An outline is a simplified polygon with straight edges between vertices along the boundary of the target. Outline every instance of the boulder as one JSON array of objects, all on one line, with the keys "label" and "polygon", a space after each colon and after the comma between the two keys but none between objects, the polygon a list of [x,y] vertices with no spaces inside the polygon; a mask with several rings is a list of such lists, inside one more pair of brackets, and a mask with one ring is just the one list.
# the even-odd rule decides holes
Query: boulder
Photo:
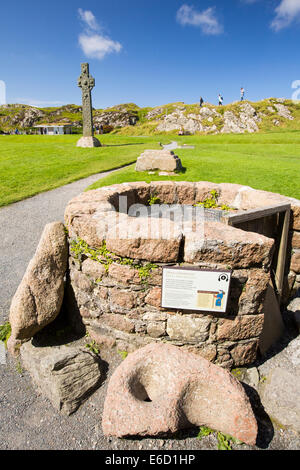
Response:
[{"label": "boulder", "polygon": [[181,161],[178,156],[174,155],[173,151],[159,150],[146,150],[137,160],[136,167],[136,171],[140,172],[143,171],[159,170],[165,172],[169,172],[180,171],[182,168]]},{"label": "boulder", "polygon": [[266,379],[259,384],[259,394],[265,410],[268,414],[278,425],[289,428],[298,433],[300,432],[300,407],[299,400],[300,378],[300,335],[289,343],[289,345],[277,354],[266,361],[259,367],[260,376]]},{"label": "boulder", "polygon": [[294,118],[291,113],[288,107],[283,105],[283,104],[274,103],[274,106],[277,110],[277,114],[282,117],[289,120],[294,120]]},{"label": "boulder", "polygon": [[180,429],[204,425],[232,436],[250,445],[255,445],[257,434],[257,424],[249,401],[241,384],[229,372],[199,356],[189,352],[184,351],[178,347],[165,344],[150,344],[129,355],[116,370],[110,380],[105,401],[102,424],[104,434],[118,437],[133,436],[153,436],[176,432]]},{"label": "boulder", "polygon": [[67,267],[68,247],[64,225],[60,222],[54,222],[46,225],[42,235],[34,257],[30,261],[24,276],[12,300],[9,319],[12,327],[12,334],[7,347],[11,346],[11,353],[16,340],[27,340],[34,336],[37,332],[50,323],[56,318],[60,311],[64,294],[64,278]]},{"label": "boulder", "polygon": [[31,341],[22,345],[20,351],[22,365],[30,374],[34,383],[38,388],[39,391],[49,399],[55,409],[65,415],[69,415],[77,410],[78,408],[96,388],[100,386],[101,375],[100,358],[92,352],[80,347],[69,347],[65,346],[49,347],[35,347]]}]

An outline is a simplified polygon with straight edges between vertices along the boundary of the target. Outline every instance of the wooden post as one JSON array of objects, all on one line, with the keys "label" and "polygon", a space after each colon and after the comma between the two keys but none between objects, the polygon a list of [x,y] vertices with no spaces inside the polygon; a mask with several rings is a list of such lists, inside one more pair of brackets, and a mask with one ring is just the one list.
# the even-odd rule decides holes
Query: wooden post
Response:
[{"label": "wooden post", "polygon": [[275,276],[275,280],[277,289],[279,296],[279,302],[282,295],[284,278],[285,270],[286,256],[288,239],[290,220],[290,210],[286,210],[285,212],[280,243],[279,248],[277,266]]}]

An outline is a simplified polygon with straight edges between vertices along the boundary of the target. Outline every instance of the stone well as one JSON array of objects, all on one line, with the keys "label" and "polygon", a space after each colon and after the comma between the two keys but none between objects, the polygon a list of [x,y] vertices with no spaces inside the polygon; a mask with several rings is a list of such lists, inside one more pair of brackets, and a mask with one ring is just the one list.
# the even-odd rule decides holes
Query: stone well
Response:
[{"label": "stone well", "polygon": [[[271,283],[281,300],[287,299],[298,285],[300,269],[299,255],[300,219],[300,201],[271,193],[233,184],[217,184],[206,182],[157,182],[149,183],[139,182],[121,184],[86,192],[71,200],[66,209],[65,222],[69,232],[70,252],[66,302],[72,322],[77,326],[85,326],[91,338],[99,344],[130,352],[153,342],[167,342],[198,354],[224,367],[240,366],[252,363],[256,359],[265,319],[264,305],[267,292]],[[232,271],[231,285],[226,313],[217,313],[161,309],[162,268],[171,265]],[[158,217],[154,220],[148,215],[149,201],[155,200],[156,204],[165,204],[190,207],[212,196],[211,191],[217,191],[219,205],[225,204],[230,207],[230,211],[215,211],[216,217],[204,217],[201,245],[199,241],[199,231],[192,231],[192,222],[188,220],[183,229],[176,221]],[[140,217],[135,216],[141,207]]]}]

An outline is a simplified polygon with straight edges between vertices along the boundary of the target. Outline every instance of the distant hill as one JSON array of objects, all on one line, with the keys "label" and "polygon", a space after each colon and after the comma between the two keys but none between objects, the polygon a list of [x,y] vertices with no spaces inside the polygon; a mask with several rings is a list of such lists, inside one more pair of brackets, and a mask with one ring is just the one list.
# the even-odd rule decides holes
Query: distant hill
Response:
[{"label": "distant hill", "polygon": [[[159,133],[173,133],[182,132],[188,134],[249,133],[274,130],[277,128],[300,129],[300,103],[280,98],[270,98],[257,102],[236,102],[222,106],[215,106],[205,102],[201,109],[199,104],[186,104],[182,102],[172,103],[156,107],[141,108],[133,103],[123,104],[108,108],[93,110],[95,127],[103,126],[105,132],[112,132],[117,134],[136,135],[147,135]],[[40,108],[19,104],[0,105],[0,132],[11,132],[17,128],[22,132],[34,132],[34,126],[43,123],[71,123],[75,131],[80,132],[82,127],[82,107],[71,104],[60,107]]]}]

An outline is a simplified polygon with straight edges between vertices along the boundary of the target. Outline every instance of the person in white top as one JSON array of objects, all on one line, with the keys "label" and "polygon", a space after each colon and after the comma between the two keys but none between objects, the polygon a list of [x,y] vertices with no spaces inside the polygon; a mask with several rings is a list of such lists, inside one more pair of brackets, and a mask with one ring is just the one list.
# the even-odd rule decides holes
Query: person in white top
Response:
[{"label": "person in white top", "polygon": [[219,106],[222,106],[223,102],[223,98],[220,93],[218,97],[219,102]]}]

